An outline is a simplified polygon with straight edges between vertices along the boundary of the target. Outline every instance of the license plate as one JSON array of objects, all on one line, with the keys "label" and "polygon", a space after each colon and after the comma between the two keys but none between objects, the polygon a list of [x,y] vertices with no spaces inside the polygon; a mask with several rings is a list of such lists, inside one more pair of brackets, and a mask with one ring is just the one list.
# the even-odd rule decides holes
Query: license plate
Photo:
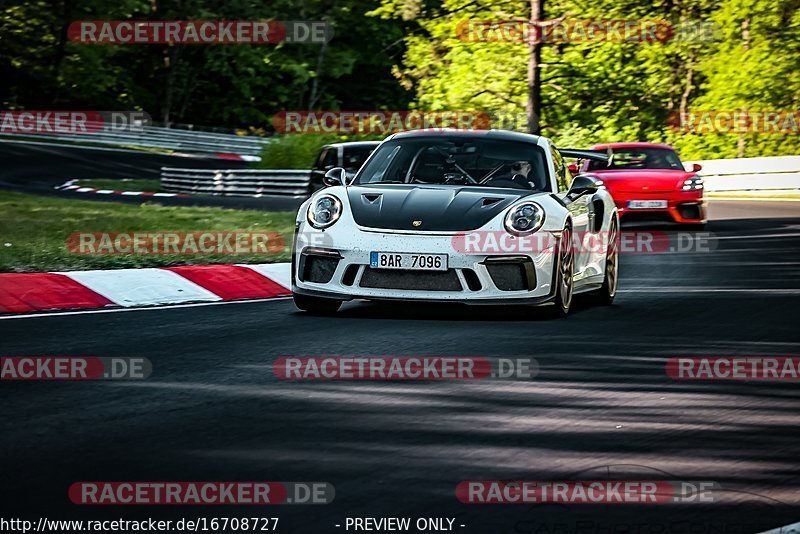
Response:
[{"label": "license plate", "polygon": [[627,206],[631,209],[654,209],[667,208],[668,204],[668,200],[630,200]]},{"label": "license plate", "polygon": [[371,252],[370,257],[370,267],[380,269],[394,269],[413,270],[436,271],[446,271],[448,268],[448,254],[415,254],[401,253]]}]

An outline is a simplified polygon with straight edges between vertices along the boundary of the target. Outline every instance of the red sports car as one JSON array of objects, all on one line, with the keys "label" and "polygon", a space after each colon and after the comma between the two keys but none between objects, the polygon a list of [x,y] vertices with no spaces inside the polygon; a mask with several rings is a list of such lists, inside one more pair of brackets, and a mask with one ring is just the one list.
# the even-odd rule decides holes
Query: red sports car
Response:
[{"label": "red sports car", "polygon": [[703,197],[703,179],[696,174],[702,168],[695,163],[691,172],[686,171],[674,149],[668,145],[639,142],[613,143],[593,146],[592,150],[610,151],[614,154],[609,163],[592,160],[583,160],[579,166],[570,166],[571,171],[589,175],[603,181],[615,201],[621,219],[629,221],[666,221],[700,226],[706,222],[706,203]]}]

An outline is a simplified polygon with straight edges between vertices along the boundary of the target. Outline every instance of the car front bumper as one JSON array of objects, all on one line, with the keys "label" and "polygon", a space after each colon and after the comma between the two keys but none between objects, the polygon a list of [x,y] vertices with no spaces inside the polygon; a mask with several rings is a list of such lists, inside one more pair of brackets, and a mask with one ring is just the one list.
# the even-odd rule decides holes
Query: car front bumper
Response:
[{"label": "car front bumper", "polygon": [[[539,304],[552,299],[554,283],[555,246],[530,253],[521,253],[515,250],[494,254],[463,252],[454,245],[454,234],[416,234],[353,229],[347,232],[324,232],[324,237],[310,242],[306,239],[296,240],[292,263],[292,291],[297,294],[343,300],[359,299],[440,302],[459,302],[471,304],[491,304],[504,303]],[[370,268],[370,254],[374,252],[448,254],[448,271],[419,271]]]},{"label": "car front bumper", "polygon": [[[616,193],[612,193],[621,221],[644,221],[648,220],[659,221],[668,221],[681,224],[701,224],[707,222],[707,203],[701,194],[690,192],[668,193]],[[631,200],[657,200],[667,200],[667,208],[632,209],[628,207]]]}]

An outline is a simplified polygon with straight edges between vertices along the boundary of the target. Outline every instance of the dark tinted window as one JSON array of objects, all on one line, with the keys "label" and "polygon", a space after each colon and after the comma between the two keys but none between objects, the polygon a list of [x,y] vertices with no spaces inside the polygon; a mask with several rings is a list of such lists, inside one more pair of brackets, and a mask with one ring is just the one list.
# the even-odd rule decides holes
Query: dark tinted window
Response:
[{"label": "dark tinted window", "polygon": [[613,149],[613,163],[609,166],[604,162],[591,160],[588,164],[588,170],[604,170],[609,169],[613,170],[634,169],[670,169],[683,170],[682,164],[676,153],[672,150],[660,148],[621,148],[617,149]]},{"label": "dark tinted window", "polygon": [[474,185],[544,191],[550,191],[550,179],[543,150],[539,146],[522,142],[491,139],[437,136],[389,141],[381,145],[372,159],[364,166],[355,179],[355,184],[386,183],[413,183],[455,185]]},{"label": "dark tinted window", "polygon": [[318,158],[316,168],[327,170],[337,166],[337,149],[330,147],[323,149]]}]

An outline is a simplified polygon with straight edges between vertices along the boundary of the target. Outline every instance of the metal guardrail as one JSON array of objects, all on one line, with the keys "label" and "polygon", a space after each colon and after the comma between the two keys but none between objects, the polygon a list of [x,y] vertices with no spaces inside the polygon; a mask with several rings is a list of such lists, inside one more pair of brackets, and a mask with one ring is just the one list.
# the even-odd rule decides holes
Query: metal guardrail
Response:
[{"label": "metal guardrail", "polygon": [[261,170],[239,169],[220,169],[216,170],[175,168],[163,167],[161,171],[161,185],[165,192],[235,196],[251,196],[256,197],[270,195],[301,197],[308,195],[311,173],[304,170]]},{"label": "metal guardrail", "polygon": [[252,157],[259,156],[264,145],[270,141],[266,138],[253,137],[202,131],[186,130],[153,126],[144,126],[139,128],[124,130],[94,123],[87,122],[87,133],[46,132],[27,134],[16,132],[0,131],[0,136],[30,139],[56,141],[94,145],[128,146],[205,153],[228,153]]}]

